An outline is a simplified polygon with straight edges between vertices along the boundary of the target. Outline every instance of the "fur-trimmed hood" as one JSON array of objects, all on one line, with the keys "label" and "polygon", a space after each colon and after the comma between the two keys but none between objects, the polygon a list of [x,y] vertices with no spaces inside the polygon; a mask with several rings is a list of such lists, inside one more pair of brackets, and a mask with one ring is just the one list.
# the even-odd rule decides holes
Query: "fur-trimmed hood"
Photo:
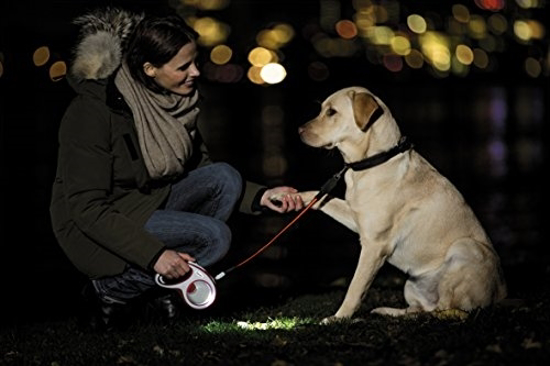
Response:
[{"label": "fur-trimmed hood", "polygon": [[131,33],[137,24],[143,19],[144,15],[130,12],[119,8],[109,7],[96,10],[76,18],[73,22],[75,25],[80,26],[79,40],[74,50],[74,59],[70,70],[71,76],[78,80],[95,80],[107,78],[116,70],[121,63],[125,46]]}]

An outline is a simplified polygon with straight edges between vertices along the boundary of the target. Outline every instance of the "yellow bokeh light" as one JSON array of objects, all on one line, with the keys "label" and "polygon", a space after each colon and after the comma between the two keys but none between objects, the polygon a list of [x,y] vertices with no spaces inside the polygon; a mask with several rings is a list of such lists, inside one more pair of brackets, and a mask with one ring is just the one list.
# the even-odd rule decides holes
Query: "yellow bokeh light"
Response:
[{"label": "yellow bokeh light", "polygon": [[542,71],[542,67],[539,61],[534,58],[530,57],[525,60],[524,66],[526,72],[530,77],[535,78],[539,77]]},{"label": "yellow bokeh light", "polygon": [[60,80],[63,79],[66,74],[67,70],[66,62],[62,61],[56,61],[56,62],[52,64],[49,70],[49,75],[51,80],[55,82]]},{"label": "yellow bokeh light", "polygon": [[425,19],[421,16],[417,14],[412,14],[407,17],[407,24],[409,28],[410,29],[415,33],[420,34],[426,32],[427,28],[427,24]]},{"label": "yellow bokeh light", "polygon": [[225,8],[230,2],[230,0],[180,0],[184,5],[191,6],[195,7],[202,10],[220,10]]},{"label": "yellow bokeh light", "polygon": [[269,63],[261,68],[260,75],[265,82],[269,84],[276,84],[282,82],[286,76],[286,71],[284,67],[280,64],[276,63]]},{"label": "yellow bokeh light", "polygon": [[226,45],[217,45],[211,50],[210,55],[210,60],[214,63],[220,65],[226,64],[226,63],[230,61],[231,58],[233,53],[231,49],[231,48]]},{"label": "yellow bokeh light", "polygon": [[33,61],[34,65],[38,67],[44,65],[49,61],[50,57],[50,51],[48,47],[46,46],[42,46],[35,50],[33,54]]},{"label": "yellow bokeh light", "polygon": [[[395,10],[395,8],[390,8],[390,4],[392,4],[388,2],[385,6],[374,5],[374,10],[377,22],[382,23],[387,22],[390,16],[390,15],[387,10]],[[395,15],[397,14],[392,14]]]},{"label": "yellow bokeh light", "polygon": [[266,48],[262,47],[256,47],[250,51],[248,56],[248,60],[252,65],[261,67],[269,63],[274,61],[274,53]]},{"label": "yellow bokeh light", "polygon": [[279,48],[279,43],[278,38],[276,33],[275,31],[266,29],[259,32],[256,38],[256,41],[260,46],[272,49],[276,49]]},{"label": "yellow bokeh light", "polygon": [[527,23],[530,29],[531,33],[531,38],[536,39],[542,40],[544,38],[545,34],[545,26],[541,23],[539,21],[533,20],[528,20]]},{"label": "yellow bokeh light", "polygon": [[391,41],[391,40],[394,36],[394,31],[390,28],[386,26],[377,26],[371,28],[369,33],[369,38],[371,39],[372,43],[380,45],[389,45]]},{"label": "yellow bokeh light", "polygon": [[461,4],[456,4],[452,6],[452,11],[454,19],[462,23],[468,23],[470,19],[470,13],[467,7]]},{"label": "yellow bokeh light", "polygon": [[516,37],[523,41],[528,41],[531,39],[532,35],[531,29],[529,25],[526,21],[519,20],[514,22],[514,33]]},{"label": "yellow bokeh light", "polygon": [[515,0],[516,2],[520,7],[525,9],[534,8],[540,7],[541,3],[541,1],[545,1],[543,0]]},{"label": "yellow bokeh light", "polygon": [[392,50],[397,54],[403,56],[409,54],[411,49],[411,45],[409,40],[406,37],[402,36],[395,36],[397,37],[393,37],[390,43]]},{"label": "yellow bokeh light", "polygon": [[474,58],[473,62],[475,66],[481,69],[485,69],[488,67],[489,63],[489,58],[487,54],[483,49],[477,48],[473,50]]},{"label": "yellow bokeh light", "polygon": [[487,32],[487,25],[484,18],[478,15],[473,15],[468,23],[468,29],[470,33],[471,36],[476,39],[480,39],[484,38]]},{"label": "yellow bokeh light", "polygon": [[256,84],[261,85],[265,83],[260,74],[262,67],[256,66],[251,66],[248,70],[247,75],[248,79],[252,82]]},{"label": "yellow bokeh light", "polygon": [[195,31],[199,34],[199,38],[198,42],[205,46],[213,46],[225,42],[230,33],[230,29],[228,25],[224,23],[220,22],[213,18],[209,17],[204,17],[202,18],[195,19],[192,25]]},{"label": "yellow bokeh light", "polygon": [[426,58],[433,66],[435,68],[440,71],[448,71],[451,66],[451,53],[449,49],[449,40],[441,33],[431,31],[424,34],[419,37],[422,52]]},{"label": "yellow bokeh light", "polygon": [[409,54],[405,56],[405,61],[409,67],[413,68],[414,69],[419,69],[423,66],[424,62],[424,58],[421,52],[417,50],[414,49],[413,48]]},{"label": "yellow bokeh light", "polygon": [[474,56],[474,54],[470,47],[469,47],[465,45],[461,44],[456,47],[455,53],[457,60],[461,63],[465,65],[469,65],[473,62]]},{"label": "yellow bokeh light", "polygon": [[286,45],[293,38],[295,33],[293,28],[290,25],[283,23],[277,25],[271,29],[266,29],[262,30],[258,33],[256,37],[256,41],[260,46],[265,47],[271,49],[277,49]]},{"label": "yellow bokeh light", "polygon": [[503,34],[507,30],[508,26],[508,23],[506,19],[503,15],[499,14],[494,14],[490,16],[488,20],[488,24],[489,28],[494,34],[499,35]]},{"label": "yellow bokeh light", "polygon": [[275,37],[277,38],[279,43],[282,45],[286,44],[292,40],[294,38],[295,34],[294,28],[289,24],[285,23],[280,23],[282,24],[277,24],[273,29],[275,33]]},{"label": "yellow bokeh light", "polygon": [[358,31],[358,35],[362,37],[366,37],[370,28],[376,24],[376,18],[373,12],[368,12],[362,11],[354,14],[354,21]]},{"label": "yellow bokeh light", "polygon": [[454,57],[453,56],[451,63],[451,68],[453,73],[458,76],[462,76],[463,77],[467,75],[469,71],[469,67],[458,60],[458,58]]}]

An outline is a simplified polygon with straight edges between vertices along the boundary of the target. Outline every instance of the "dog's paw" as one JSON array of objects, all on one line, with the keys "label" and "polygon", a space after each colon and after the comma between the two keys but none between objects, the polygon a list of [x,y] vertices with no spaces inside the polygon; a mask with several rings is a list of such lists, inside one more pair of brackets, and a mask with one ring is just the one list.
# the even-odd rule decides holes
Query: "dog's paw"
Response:
[{"label": "dog's paw", "polygon": [[280,202],[282,201],[284,196],[289,195],[293,197],[298,196],[300,196],[305,205],[308,205],[314,198],[317,195],[318,191],[304,191],[306,192],[290,193],[276,193],[269,196],[269,200],[273,202]]},{"label": "dog's paw", "polygon": [[404,316],[408,314],[407,309],[399,309],[387,307],[381,307],[371,310],[371,314],[383,315],[386,316],[391,316],[395,317]]},{"label": "dog's paw", "polygon": [[[306,191],[304,192],[300,192],[298,193],[301,197],[305,205],[308,205],[316,196],[319,192],[320,191]],[[315,206],[314,208],[316,208]]]},{"label": "dog's paw", "polygon": [[333,324],[339,322],[343,321],[348,318],[337,317],[335,316],[330,316],[321,320],[320,324],[323,325]]}]

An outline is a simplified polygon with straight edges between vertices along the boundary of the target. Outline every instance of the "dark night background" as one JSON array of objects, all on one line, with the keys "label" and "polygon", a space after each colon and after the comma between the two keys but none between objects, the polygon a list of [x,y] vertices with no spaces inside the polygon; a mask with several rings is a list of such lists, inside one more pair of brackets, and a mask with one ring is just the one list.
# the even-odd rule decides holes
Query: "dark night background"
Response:
[{"label": "dark night background", "polygon": [[[221,20],[232,28],[227,42],[234,50],[233,63],[247,68],[247,54],[254,45],[257,32],[275,22],[291,23],[296,35],[281,51],[288,76],[281,84],[255,85],[244,77],[232,84],[203,78],[201,88],[206,98],[202,114],[205,135],[214,158],[232,163],[247,178],[269,185],[287,184],[302,189],[316,189],[341,167],[341,160],[336,152],[319,151],[306,147],[298,140],[297,127],[315,115],[320,101],[339,88],[355,85],[365,86],[379,96],[389,106],[405,134],[413,140],[417,149],[460,189],[486,228],[501,256],[512,296],[520,296],[524,289],[548,277],[549,263],[547,207],[549,186],[546,171],[548,157],[549,53],[548,28],[545,38],[523,43],[515,40],[510,29],[499,40],[502,49],[494,54],[495,63],[489,72],[472,67],[467,75],[439,75],[425,65],[419,70],[404,65],[401,71],[390,71],[374,59],[368,45],[346,57],[322,57],[312,45],[311,29],[320,19],[320,0],[287,1],[232,0],[223,10],[196,12]],[[66,259],[55,242],[49,223],[48,206],[56,162],[57,130],[61,117],[73,94],[65,80],[51,81],[46,66],[34,67],[31,56],[36,48],[46,45],[51,49],[51,62],[69,59],[77,30],[70,24],[73,18],[98,5],[111,4],[153,11],[172,5],[178,1],[126,1],[50,0],[33,3],[15,0],[3,0],[0,6],[0,47],[2,66],[0,89],[2,208],[0,255],[3,273],[1,277],[2,304],[10,310],[2,314],[14,320],[25,306],[33,306],[36,316],[47,316],[68,310],[83,279]],[[356,237],[338,224],[313,211],[250,267],[243,269],[242,280],[254,286],[278,290],[299,289],[306,284],[316,286],[351,274],[358,249]],[[292,217],[267,214],[261,217],[235,219],[235,244],[226,264],[231,265],[268,241]],[[435,26],[443,28],[453,3],[465,4],[473,13],[488,17],[492,12],[478,8],[473,1],[406,1],[400,10],[402,23],[407,13],[440,14]],[[509,0],[502,12],[510,22],[519,15],[530,16],[548,27],[548,7],[519,11],[515,2]],[[524,69],[524,60],[528,57],[541,60],[542,72],[536,76],[529,76]],[[321,62],[329,72],[322,78],[312,79],[308,71],[312,62]],[[340,16],[350,20],[353,13],[352,1],[341,1]],[[398,2],[374,1],[390,5]]]}]

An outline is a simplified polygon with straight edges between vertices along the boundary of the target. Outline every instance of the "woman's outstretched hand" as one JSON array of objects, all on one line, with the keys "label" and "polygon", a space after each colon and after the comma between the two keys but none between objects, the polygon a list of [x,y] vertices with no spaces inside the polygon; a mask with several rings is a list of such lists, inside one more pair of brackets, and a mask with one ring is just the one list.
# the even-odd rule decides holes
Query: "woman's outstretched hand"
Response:
[{"label": "woman's outstretched hand", "polygon": [[266,190],[262,196],[260,201],[260,205],[267,207],[272,210],[280,213],[284,213],[292,211],[299,211],[305,206],[300,195],[296,194],[298,191],[294,188],[286,186],[281,186],[279,187],[271,188]]}]

